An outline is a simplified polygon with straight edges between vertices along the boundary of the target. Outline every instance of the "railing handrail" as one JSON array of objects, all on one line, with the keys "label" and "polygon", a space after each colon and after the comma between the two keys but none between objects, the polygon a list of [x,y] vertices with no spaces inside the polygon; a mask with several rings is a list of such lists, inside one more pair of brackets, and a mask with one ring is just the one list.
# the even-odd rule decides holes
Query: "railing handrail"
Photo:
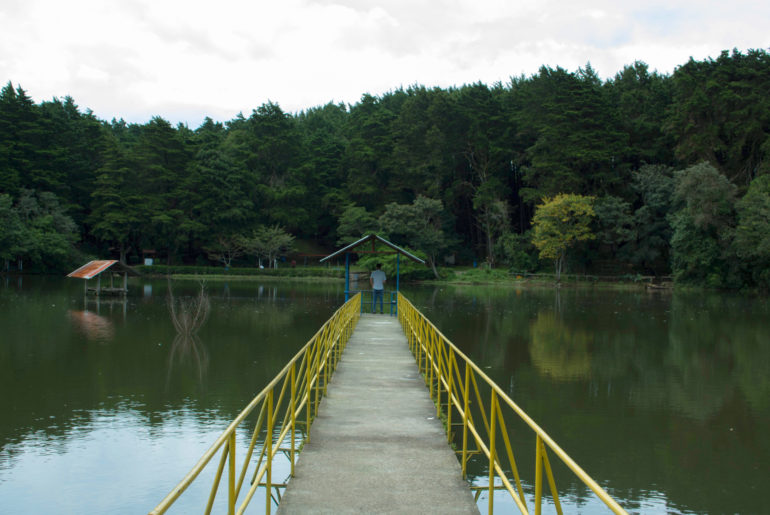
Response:
[{"label": "railing handrail", "polygon": [[[215,497],[226,456],[230,455],[232,462],[229,473],[234,476],[234,447],[231,453],[225,444],[229,441],[233,447],[236,428],[261,404],[269,419],[273,415],[272,394],[283,379],[283,386],[279,398],[279,405],[283,398],[288,380],[291,376],[291,397],[284,417],[283,426],[291,419],[292,427],[283,427],[279,430],[280,436],[276,443],[279,444],[290,428],[294,436],[295,417],[305,406],[308,410],[305,434],[309,436],[309,429],[312,419],[310,412],[310,389],[318,389],[322,369],[324,374],[324,391],[330,375],[329,369],[335,366],[342,351],[341,347],[347,340],[360,314],[357,308],[359,300],[355,295],[334,313],[287,363],[281,370],[247,405],[235,418],[186,475],[149,514],[163,514],[192,483],[221,448],[225,446],[217,476],[209,500],[209,511]],[[238,488],[239,493],[252,452],[254,444],[261,430],[261,414],[243,468]],[[301,398],[297,403],[296,394],[296,372],[298,363],[300,370],[304,368],[306,377],[300,378],[301,392]],[[324,335],[331,335],[332,331],[337,334],[332,336],[324,357],[324,362],[319,361],[321,354]],[[275,452],[266,459],[267,474],[269,474]],[[269,441],[265,445],[272,447],[272,427],[267,427]],[[244,510],[254,493],[250,492],[240,511]],[[267,513],[270,512],[270,493],[268,482],[267,503]],[[230,480],[231,498],[235,478],[231,476]],[[294,467],[293,457],[295,450],[292,437],[292,472]],[[315,368],[311,374],[311,359],[316,359]],[[229,512],[233,512],[234,499],[231,499]],[[254,473],[255,479],[261,470],[258,465]],[[316,392],[315,409],[319,400]],[[345,319],[335,325],[344,314]],[[264,447],[259,456],[265,455]],[[344,332],[345,341],[341,341]],[[315,386],[311,385],[315,379]]]},{"label": "railing handrail", "polygon": [[[398,306],[399,319],[406,332],[408,329],[404,320],[407,310],[412,310],[420,316],[423,322],[427,324],[440,340],[465,362],[466,366],[471,368],[476,376],[480,377],[495,393],[497,397],[510,407],[524,423],[528,425],[542,442],[550,448],[575,475],[599,497],[614,513],[626,513],[624,509],[563,450],[555,441],[482,370],[450,340],[405,297],[399,292],[398,297]],[[455,407],[459,413],[463,411],[454,392],[450,390],[447,397],[453,402],[457,401]],[[474,427],[472,431],[477,439],[482,439]],[[493,468],[503,472],[496,460]],[[522,511],[526,513],[526,509],[522,506],[514,496]],[[442,379],[446,387],[451,388],[446,379]],[[451,425],[447,423],[447,433],[451,433]],[[435,364],[431,364],[432,369],[441,370]],[[436,408],[441,409],[440,397]],[[490,449],[485,446],[485,453],[489,453]],[[504,483],[508,482],[507,478],[501,477]],[[433,388],[431,384],[431,395],[433,398]],[[479,442],[482,446],[484,442]],[[515,463],[511,465],[515,468]],[[535,508],[539,511],[539,506]],[[552,477],[548,480],[553,481]]]}]

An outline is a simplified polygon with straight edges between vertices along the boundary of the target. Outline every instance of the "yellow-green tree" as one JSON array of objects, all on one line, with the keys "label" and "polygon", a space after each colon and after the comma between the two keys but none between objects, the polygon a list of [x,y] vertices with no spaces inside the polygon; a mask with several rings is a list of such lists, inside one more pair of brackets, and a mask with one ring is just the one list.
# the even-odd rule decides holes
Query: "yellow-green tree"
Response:
[{"label": "yellow-green tree", "polygon": [[593,206],[594,197],[575,194],[559,194],[552,198],[545,197],[537,207],[533,219],[534,234],[532,243],[538,248],[540,259],[553,259],[555,263],[556,277],[559,282],[564,265],[567,250],[579,242],[594,239],[595,235],[591,232],[590,225],[592,219],[595,215]]}]

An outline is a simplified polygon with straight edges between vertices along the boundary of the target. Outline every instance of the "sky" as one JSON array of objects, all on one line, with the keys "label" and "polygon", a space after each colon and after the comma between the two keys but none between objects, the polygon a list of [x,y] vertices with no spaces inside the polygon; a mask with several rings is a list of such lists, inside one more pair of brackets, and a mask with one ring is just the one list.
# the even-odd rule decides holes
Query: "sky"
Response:
[{"label": "sky", "polygon": [[83,111],[90,109],[99,119],[145,123],[155,115],[196,129],[206,116],[224,122],[242,113],[246,116],[269,100],[292,113],[331,102],[354,104],[366,93],[377,95],[416,84],[443,88],[481,82],[489,85],[535,74],[542,65],[575,71],[589,62],[602,78],[610,78],[637,59],[660,73],[671,73],[691,57],[700,60],[717,57],[722,50],[770,49],[770,2],[755,0],[712,1],[708,0],[629,1],[615,0],[261,0],[1,0],[0,5],[0,81],[22,87],[35,102],[71,96]]}]

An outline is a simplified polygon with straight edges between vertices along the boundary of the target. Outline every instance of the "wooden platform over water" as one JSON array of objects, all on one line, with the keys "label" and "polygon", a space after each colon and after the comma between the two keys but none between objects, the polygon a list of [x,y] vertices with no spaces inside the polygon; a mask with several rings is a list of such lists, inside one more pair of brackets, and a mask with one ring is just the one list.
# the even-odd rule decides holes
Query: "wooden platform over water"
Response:
[{"label": "wooden platform over water", "polygon": [[398,319],[385,315],[363,315],[360,320],[329,386],[311,430],[310,439],[301,452],[294,477],[290,481],[278,509],[281,514],[310,513],[479,513],[468,485],[462,478],[460,465],[447,441],[441,421],[436,418],[436,410],[410,351]]}]

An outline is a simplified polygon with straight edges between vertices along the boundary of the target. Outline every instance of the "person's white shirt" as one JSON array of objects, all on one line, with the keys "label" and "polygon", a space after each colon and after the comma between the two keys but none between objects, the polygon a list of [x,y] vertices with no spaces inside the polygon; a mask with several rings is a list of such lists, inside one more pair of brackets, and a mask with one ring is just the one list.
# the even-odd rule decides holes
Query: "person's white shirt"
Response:
[{"label": "person's white shirt", "polygon": [[370,276],[372,288],[376,290],[380,290],[384,289],[384,284],[386,281],[386,274],[381,270],[374,270]]}]

